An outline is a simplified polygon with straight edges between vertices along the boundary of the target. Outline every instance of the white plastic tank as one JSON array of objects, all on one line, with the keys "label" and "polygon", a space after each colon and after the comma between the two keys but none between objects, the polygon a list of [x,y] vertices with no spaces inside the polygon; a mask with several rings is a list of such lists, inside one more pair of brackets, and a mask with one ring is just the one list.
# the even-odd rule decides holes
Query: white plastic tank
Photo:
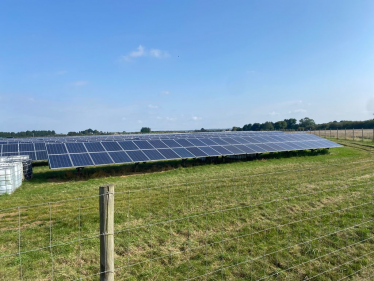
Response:
[{"label": "white plastic tank", "polygon": [[16,162],[12,163],[0,163],[0,194],[6,193],[10,194],[15,190],[22,185],[23,169],[22,163],[20,162]]}]

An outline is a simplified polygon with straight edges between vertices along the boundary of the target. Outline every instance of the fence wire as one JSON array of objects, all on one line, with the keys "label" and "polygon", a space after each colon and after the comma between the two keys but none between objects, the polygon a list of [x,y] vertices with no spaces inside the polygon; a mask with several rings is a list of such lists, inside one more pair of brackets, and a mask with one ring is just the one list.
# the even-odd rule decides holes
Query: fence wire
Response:
[{"label": "fence wire", "polygon": [[[360,162],[302,168],[291,171],[278,171],[266,174],[247,175],[230,178],[219,178],[171,185],[147,186],[131,189],[117,185],[115,192],[115,280],[348,280],[360,276],[367,278],[373,275],[374,229],[374,169],[374,161],[360,161]],[[3,209],[0,212],[0,279],[5,280],[98,280],[100,276],[100,237],[107,234],[99,231],[99,195]]]}]

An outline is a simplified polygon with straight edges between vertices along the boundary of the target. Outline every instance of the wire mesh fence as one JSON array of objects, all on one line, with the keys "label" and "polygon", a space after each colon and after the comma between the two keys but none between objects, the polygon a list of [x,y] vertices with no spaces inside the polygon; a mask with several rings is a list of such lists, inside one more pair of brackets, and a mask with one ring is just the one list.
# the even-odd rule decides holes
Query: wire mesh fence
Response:
[{"label": "wire mesh fence", "polygon": [[[340,280],[353,279],[358,276],[369,279],[373,271],[374,234],[373,177],[374,160],[350,163],[318,166],[296,170],[227,178],[223,176],[219,178],[171,185],[146,186],[129,188],[117,184],[115,190],[114,239],[114,268],[116,280]],[[4,209],[0,210],[0,278],[5,280],[100,280],[100,237],[108,233],[100,233],[99,222],[99,195]]]},{"label": "wire mesh fence", "polygon": [[366,141],[374,141],[374,129],[327,129],[323,130],[311,130],[307,132],[310,133],[317,135],[317,136],[333,138],[344,140]]}]

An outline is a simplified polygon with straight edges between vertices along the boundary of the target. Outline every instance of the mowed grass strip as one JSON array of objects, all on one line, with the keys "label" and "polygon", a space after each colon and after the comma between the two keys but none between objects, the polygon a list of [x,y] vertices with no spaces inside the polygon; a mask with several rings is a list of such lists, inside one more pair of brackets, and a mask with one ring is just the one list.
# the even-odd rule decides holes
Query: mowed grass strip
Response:
[{"label": "mowed grass strip", "polygon": [[[26,183],[12,195],[0,197],[0,257],[0,278],[4,280],[19,280],[22,273],[23,280],[75,280],[83,277],[87,280],[98,280],[99,264],[99,234],[98,187],[106,182],[116,184],[115,203],[115,263],[117,280],[338,280],[347,276],[369,280],[372,273],[374,220],[373,192],[374,163],[370,154],[351,148],[337,148],[325,153],[301,153],[289,157],[277,154],[257,160],[207,165],[193,164],[186,168],[167,163],[144,165],[137,174],[118,175],[123,168],[128,172],[130,168],[125,165],[106,168],[105,173],[88,180],[68,180],[74,171],[53,172],[42,166],[35,167],[35,179]],[[95,168],[87,174],[101,173],[99,168]],[[18,206],[39,205],[32,207],[12,208]],[[107,177],[112,168],[114,177]],[[22,255],[15,255],[20,247]]]}]

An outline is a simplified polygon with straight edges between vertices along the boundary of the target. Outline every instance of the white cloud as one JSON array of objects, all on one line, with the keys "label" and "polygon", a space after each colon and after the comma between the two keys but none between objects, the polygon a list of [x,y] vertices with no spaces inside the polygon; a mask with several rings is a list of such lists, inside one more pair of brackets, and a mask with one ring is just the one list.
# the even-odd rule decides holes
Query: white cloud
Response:
[{"label": "white cloud", "polygon": [[166,120],[169,121],[176,121],[177,119],[178,118],[166,117]]},{"label": "white cloud", "polygon": [[278,115],[280,115],[278,114],[280,113],[273,111],[268,114],[272,116]]},{"label": "white cloud", "polygon": [[297,113],[305,113],[308,111],[304,109],[296,109],[288,112],[290,113],[288,114]]},{"label": "white cloud", "polygon": [[161,95],[168,95],[171,93],[168,91],[161,91]]},{"label": "white cloud", "polygon": [[169,57],[169,56],[168,52],[163,51],[158,49],[151,49],[149,53],[150,55],[151,56],[157,58],[165,58]]},{"label": "white cloud", "polygon": [[200,117],[196,116],[192,116],[192,120],[197,121],[203,119]]},{"label": "white cloud", "polygon": [[152,109],[156,109],[159,107],[157,105],[149,104],[148,107]]},{"label": "white cloud", "polygon": [[140,124],[144,122],[142,120],[138,120],[136,121]]},{"label": "white cloud", "polygon": [[137,49],[134,51],[133,51],[126,55],[121,56],[120,60],[123,61],[130,61],[135,58],[149,56],[149,57],[160,58],[166,58],[170,56],[168,52],[157,49],[152,49],[149,51],[144,47],[141,45],[139,45]]},{"label": "white cloud", "polygon": [[85,80],[79,80],[81,81],[77,81],[70,84],[73,86],[84,86],[88,84],[90,82]]}]

